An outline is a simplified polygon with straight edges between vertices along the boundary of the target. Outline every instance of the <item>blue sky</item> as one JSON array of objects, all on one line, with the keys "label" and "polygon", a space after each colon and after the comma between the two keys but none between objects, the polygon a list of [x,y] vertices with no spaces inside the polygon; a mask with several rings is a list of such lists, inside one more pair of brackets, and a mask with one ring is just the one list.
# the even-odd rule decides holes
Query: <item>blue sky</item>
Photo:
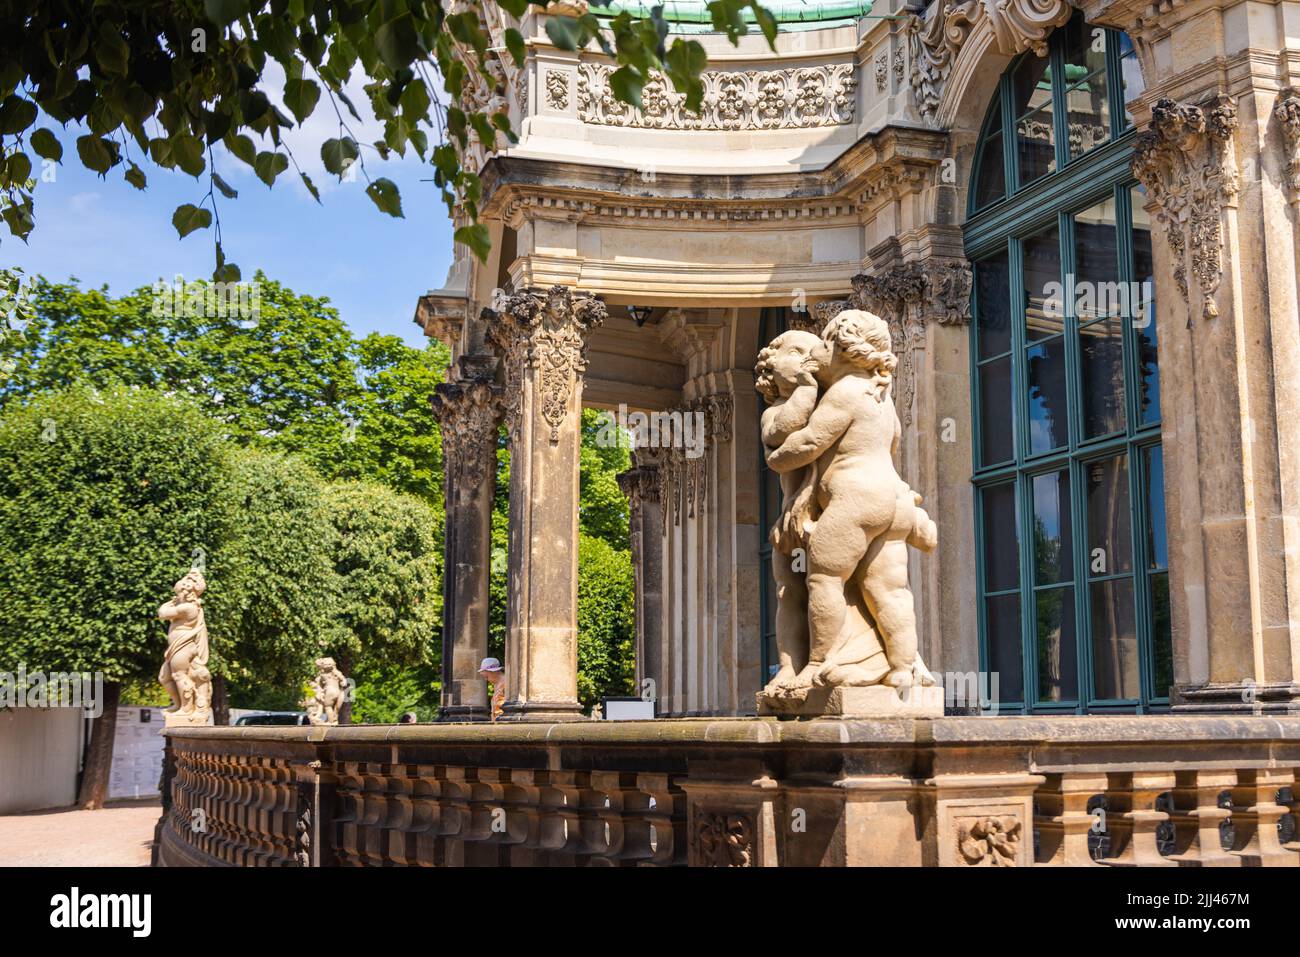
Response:
[{"label": "blue sky", "polygon": [[[408,158],[381,162],[371,148],[362,151],[370,177],[388,176],[401,189],[404,220],[382,214],[365,194],[365,177],[341,183],[322,169],[318,144],[337,134],[337,120],[324,101],[306,123],[287,137],[297,159],[322,194],[320,205],[305,190],[291,166],[270,189],[241,162],[223,151],[216,154],[217,171],[240,194],[236,200],[217,196],[226,256],[241,267],[245,281],[259,268],[300,293],[328,297],[356,335],[376,331],[398,335],[415,347],[427,342],[412,320],[418,295],[443,285],[452,254],[451,224],[431,178],[433,168],[408,152]],[[124,166],[112,169],[104,179],[80,166],[74,142],[83,131],[72,126],[65,130],[42,115],[37,124],[51,127],[65,149],[53,182],[41,182],[41,160],[35,158],[35,227],[26,246],[0,225],[0,265],[19,267],[61,282],[76,276],[83,288],[107,285],[115,295],[179,274],[188,279],[211,277],[214,230],[199,230],[180,240],[170,221],[175,207],[183,203],[199,204],[208,191],[206,173],[200,180],[141,161],[148,180],[148,190],[140,192],[123,180]],[[378,139],[377,131],[353,127],[362,143]],[[352,97],[364,112],[364,95]]]}]

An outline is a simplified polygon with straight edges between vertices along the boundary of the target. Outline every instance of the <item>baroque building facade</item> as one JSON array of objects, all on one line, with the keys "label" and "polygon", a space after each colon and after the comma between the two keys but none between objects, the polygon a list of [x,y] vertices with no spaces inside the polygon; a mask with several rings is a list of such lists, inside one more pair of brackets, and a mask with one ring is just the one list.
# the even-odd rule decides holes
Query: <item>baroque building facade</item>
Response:
[{"label": "baroque building facade", "polygon": [[1293,606],[1296,454],[1284,424],[1297,396],[1288,357],[1297,349],[1295,214],[1300,101],[1292,91],[1286,3],[934,2],[802,6],[784,19],[775,54],[754,34],[733,48],[686,3],[667,14],[710,51],[702,111],[693,115],[664,77],[651,79],[638,110],[611,96],[609,62],[597,52],[564,53],[549,42],[542,10],[487,26],[518,26],[529,40],[524,67],[503,60],[499,87],[521,139],[508,149],[474,151],[486,184],[482,215],[494,241],[486,264],[458,249],[446,286],[421,298],[416,321],[454,349],[453,377],[438,405],[449,456],[448,714],[477,716],[486,703],[471,668],[485,653],[492,436],[505,421],[512,450],[509,649],[514,714],[573,712],[575,490],[580,406],[699,416],[706,440],[699,456],[679,446],[639,448],[627,477],[638,585],[638,674],[663,716],[746,715],[775,661],[766,539],[776,493],[759,455],[753,368],[758,349],[783,328],[818,328],[845,304],[867,308],[888,319],[900,362],[894,396],[904,428],[899,467],[939,525],[942,549],[911,567],[923,654],[935,671],[997,675],[982,697],[1011,712],[1295,709],[1300,632]]}]

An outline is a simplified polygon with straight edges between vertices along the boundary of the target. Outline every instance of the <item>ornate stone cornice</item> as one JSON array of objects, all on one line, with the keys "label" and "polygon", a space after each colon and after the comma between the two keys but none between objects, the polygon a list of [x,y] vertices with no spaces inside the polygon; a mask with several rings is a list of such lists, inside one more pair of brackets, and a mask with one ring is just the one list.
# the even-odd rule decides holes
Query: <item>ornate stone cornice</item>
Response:
[{"label": "ornate stone cornice", "polygon": [[1219,314],[1214,299],[1222,277],[1222,217],[1224,209],[1235,206],[1239,185],[1233,138],[1238,124],[1235,99],[1222,94],[1201,105],[1179,103],[1165,97],[1154,105],[1149,129],[1140,136],[1134,149],[1133,172],[1145,188],[1164,230],[1175,266],[1174,273],[1179,289],[1190,304],[1188,264],[1197,282],[1204,317],[1214,318]]},{"label": "ornate stone cornice", "polygon": [[502,416],[502,388],[494,383],[492,369],[496,361],[490,357],[476,357],[479,361],[461,362],[461,378],[437,385],[431,405],[434,417],[441,430],[445,473],[451,488],[472,490],[481,486],[487,477],[489,467],[494,467],[498,429]]},{"label": "ornate stone cornice", "polygon": [[450,347],[459,341],[468,309],[468,301],[464,293],[456,290],[434,290],[418,298],[414,321],[425,332],[426,336],[439,340]]},{"label": "ornate stone cornice", "polygon": [[578,70],[578,117],[587,124],[650,129],[735,131],[825,127],[853,123],[855,108],[855,67],[851,63],[768,70],[706,71],[701,75],[705,93],[699,115],[685,110],[685,95],[677,92],[664,74],[652,74],[642,92],[642,106],[639,110],[614,98],[610,85],[613,67],[600,63],[580,63]]},{"label": "ornate stone cornice", "polygon": [[518,293],[504,298],[498,308],[484,310],[488,340],[501,358],[505,372],[505,417],[511,441],[517,440],[525,370],[531,367],[536,378],[537,399],[543,419],[550,427],[550,442],[558,442],[560,428],[564,423],[578,378],[586,369],[586,333],[603,323],[607,314],[604,301],[557,284],[544,295],[533,292]]},{"label": "ornate stone cornice", "polygon": [[1044,56],[1048,35],[1069,20],[1074,8],[1065,0],[936,0],[923,15],[913,15],[908,19],[907,29],[911,68],[910,83],[918,109],[923,117],[934,120],[945,86],[962,47],[978,32],[990,32],[994,48],[1003,55],[1012,56],[1031,49]]}]

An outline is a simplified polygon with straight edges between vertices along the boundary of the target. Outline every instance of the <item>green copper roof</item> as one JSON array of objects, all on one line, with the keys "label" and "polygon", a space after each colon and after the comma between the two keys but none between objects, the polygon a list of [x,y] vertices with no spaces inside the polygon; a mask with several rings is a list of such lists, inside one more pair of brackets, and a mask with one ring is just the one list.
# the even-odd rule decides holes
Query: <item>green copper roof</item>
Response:
[{"label": "green copper roof", "polygon": [[[836,21],[845,22],[868,15],[872,8],[872,0],[768,0],[763,4],[772,14],[777,22],[790,29],[810,28],[829,25]],[[662,0],[664,20],[673,25],[675,32],[712,32],[712,19],[705,0]],[[636,16],[649,17],[652,7],[660,4],[652,0],[612,0],[606,5],[597,5],[599,0],[592,0],[591,11],[598,16],[612,16],[624,10]],[[746,23],[755,23],[752,11],[747,8],[742,12]]]}]

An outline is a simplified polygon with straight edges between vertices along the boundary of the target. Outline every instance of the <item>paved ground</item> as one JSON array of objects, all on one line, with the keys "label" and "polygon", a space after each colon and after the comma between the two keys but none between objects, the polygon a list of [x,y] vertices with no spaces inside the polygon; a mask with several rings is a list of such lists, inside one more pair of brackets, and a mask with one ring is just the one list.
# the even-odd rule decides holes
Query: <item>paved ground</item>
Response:
[{"label": "paved ground", "polygon": [[154,827],[161,812],[158,800],[115,803],[96,811],[66,809],[0,817],[0,866],[148,866]]}]

